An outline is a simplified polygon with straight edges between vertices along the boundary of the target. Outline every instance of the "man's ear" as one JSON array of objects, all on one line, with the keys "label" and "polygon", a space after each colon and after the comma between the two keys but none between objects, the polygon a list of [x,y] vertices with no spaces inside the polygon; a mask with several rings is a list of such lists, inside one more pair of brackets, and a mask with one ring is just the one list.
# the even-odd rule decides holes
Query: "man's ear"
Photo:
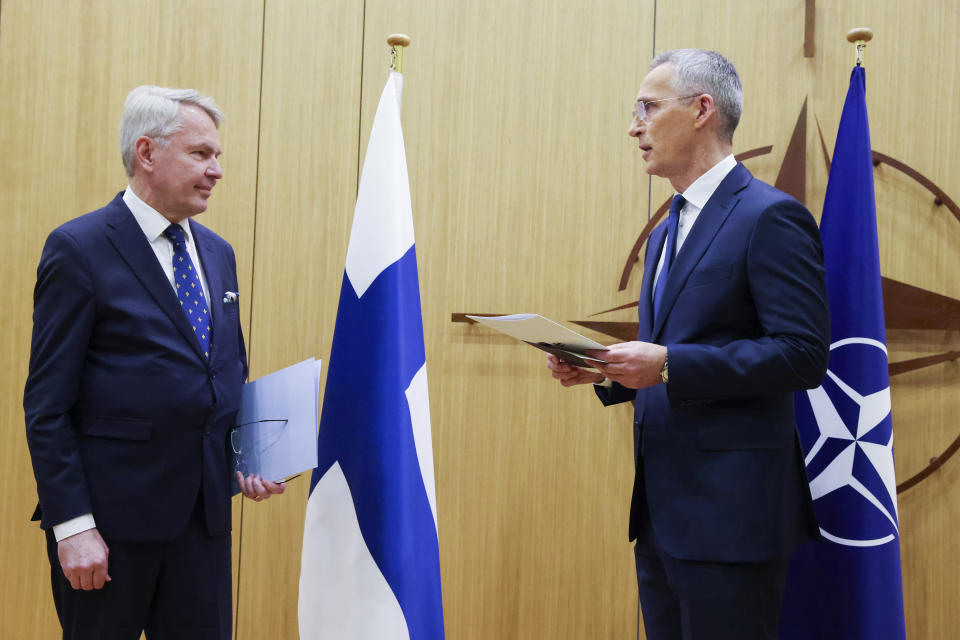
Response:
[{"label": "man's ear", "polygon": [[717,111],[714,99],[710,94],[702,94],[696,97],[697,113],[695,123],[695,128],[701,128],[710,122],[716,122],[717,116]]},{"label": "man's ear", "polygon": [[154,166],[154,157],[157,147],[156,143],[152,138],[145,136],[141,136],[135,143],[134,163],[139,166],[147,173],[152,173]]}]

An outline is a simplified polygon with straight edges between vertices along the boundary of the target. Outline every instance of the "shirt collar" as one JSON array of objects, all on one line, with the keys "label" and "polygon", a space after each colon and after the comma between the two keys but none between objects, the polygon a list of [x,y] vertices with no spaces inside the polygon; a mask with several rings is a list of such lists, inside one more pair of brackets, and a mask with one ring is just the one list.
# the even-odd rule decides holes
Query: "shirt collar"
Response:
[{"label": "shirt collar", "polygon": [[[163,235],[164,231],[170,226],[171,222],[160,213],[137,196],[129,184],[125,190],[122,198],[151,244]],[[179,224],[184,230],[188,246],[193,242],[189,219],[185,219]]]},{"label": "shirt collar", "polygon": [[723,180],[732,169],[736,167],[737,161],[731,153],[712,167],[693,182],[682,194],[685,200],[700,209],[704,207]]}]

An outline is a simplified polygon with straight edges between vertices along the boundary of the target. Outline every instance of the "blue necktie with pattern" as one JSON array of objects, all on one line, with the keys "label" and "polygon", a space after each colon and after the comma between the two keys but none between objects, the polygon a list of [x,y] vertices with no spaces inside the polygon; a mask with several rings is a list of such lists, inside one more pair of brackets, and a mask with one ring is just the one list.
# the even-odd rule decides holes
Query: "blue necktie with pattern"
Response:
[{"label": "blue necktie with pattern", "polygon": [[662,268],[655,284],[653,302],[653,320],[656,320],[667,277],[674,258],[678,230],[679,214],[686,201],[681,194],[676,194],[673,199],[670,206],[667,227],[667,236],[664,248],[665,255]]},{"label": "blue necktie with pattern", "polygon": [[163,233],[170,240],[173,246],[173,270],[177,296],[184,312],[200,343],[205,357],[209,358],[212,335],[212,322],[199,276],[187,251],[185,233],[181,226],[177,224],[171,224]]}]

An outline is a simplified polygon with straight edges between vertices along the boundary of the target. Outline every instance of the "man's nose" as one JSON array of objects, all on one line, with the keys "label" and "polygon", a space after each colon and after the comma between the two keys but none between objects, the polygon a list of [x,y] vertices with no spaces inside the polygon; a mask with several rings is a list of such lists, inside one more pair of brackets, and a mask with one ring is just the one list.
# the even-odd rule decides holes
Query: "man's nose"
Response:
[{"label": "man's nose", "polygon": [[213,158],[206,171],[206,175],[215,179],[219,179],[223,177],[223,173],[222,168],[217,159]]}]

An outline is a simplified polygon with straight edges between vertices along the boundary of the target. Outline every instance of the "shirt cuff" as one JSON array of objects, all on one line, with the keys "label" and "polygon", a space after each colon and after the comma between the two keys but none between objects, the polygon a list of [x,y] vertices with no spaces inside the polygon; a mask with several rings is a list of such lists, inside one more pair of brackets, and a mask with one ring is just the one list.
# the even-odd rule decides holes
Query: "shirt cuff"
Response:
[{"label": "shirt cuff", "polygon": [[605,377],[604,380],[598,383],[594,383],[596,387],[607,388],[612,388],[613,383],[610,379]]},{"label": "shirt cuff", "polygon": [[97,527],[92,513],[88,513],[64,522],[53,526],[53,530],[57,543],[63,539],[82,532]]}]

